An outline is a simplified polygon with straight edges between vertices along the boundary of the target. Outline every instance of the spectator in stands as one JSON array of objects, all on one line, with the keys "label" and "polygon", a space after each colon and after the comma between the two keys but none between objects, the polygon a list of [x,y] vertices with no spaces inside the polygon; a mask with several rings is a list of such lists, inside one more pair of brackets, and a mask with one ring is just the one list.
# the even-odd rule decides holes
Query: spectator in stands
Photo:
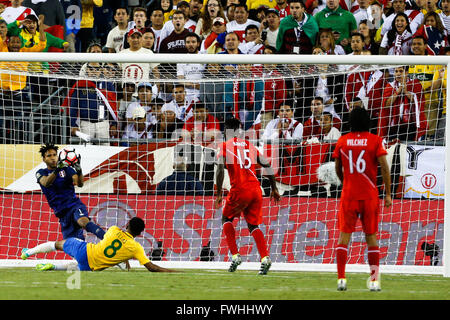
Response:
[{"label": "spectator in stands", "polygon": [[380,45],[379,54],[382,55],[409,55],[411,46],[413,33],[411,31],[407,15],[403,13],[398,13],[392,21],[392,27],[383,37],[382,41]]},{"label": "spectator in stands", "polygon": [[80,29],[81,23],[81,18],[82,9],[81,0],[60,0],[63,10],[65,17],[65,27],[64,40],[68,42],[69,44],[68,48],[64,51],[69,52],[76,52],[76,35]]},{"label": "spectator in stands", "polygon": [[364,39],[364,50],[368,50],[370,51],[372,55],[378,55],[380,44],[374,41],[374,35],[376,31],[369,28],[366,20],[362,20],[359,25],[358,28],[358,32],[363,35]]},{"label": "spectator in stands", "polygon": [[326,7],[314,16],[320,28],[331,28],[336,34],[336,43],[341,45],[347,53],[350,52],[350,37],[353,32],[357,31],[357,26],[356,21],[352,13],[348,11],[341,8],[339,4],[339,0],[326,0]]},{"label": "spectator in stands", "polygon": [[178,119],[177,116],[178,111],[175,105],[171,103],[165,103],[161,109],[161,121],[157,123],[156,130],[156,138],[161,139],[166,139],[177,140],[181,134],[181,130],[184,124],[184,122]]},{"label": "spectator in stands", "polygon": [[323,142],[331,141],[332,142],[336,141],[340,138],[341,134],[341,132],[337,128],[333,126],[333,116],[331,113],[327,112],[323,112],[322,114],[320,123],[321,127],[321,138]]},{"label": "spectator in stands", "polygon": [[126,113],[130,104],[137,101],[137,100],[134,96],[134,95],[136,91],[136,84],[133,82],[124,82],[122,86],[122,92],[121,97],[119,100],[118,116],[119,124],[118,129],[119,127],[120,133],[121,132],[125,129],[127,124],[127,120]]},{"label": "spectator in stands", "polygon": [[444,27],[446,31],[447,35],[450,34],[450,0],[442,0],[441,2],[441,6],[442,12],[438,13],[439,16]]},{"label": "spectator in stands", "polygon": [[164,12],[162,8],[158,7],[152,11],[152,12],[150,16],[151,26],[152,29],[155,36],[154,52],[159,52],[159,46],[161,42],[161,34],[164,24]]},{"label": "spectator in stands", "polygon": [[290,8],[291,15],[290,15],[281,21],[277,37],[276,48],[279,54],[311,54],[315,43],[316,43],[316,37],[319,30],[319,27],[314,17],[305,12],[305,6],[303,2],[299,0],[288,0]]},{"label": "spectator in stands", "polygon": [[374,17],[372,12],[371,1],[369,0],[357,0],[359,7],[358,12],[354,12],[354,16],[356,21],[356,23],[358,26],[362,20],[366,20],[370,29],[377,29],[381,26],[376,27],[375,24],[375,17]]},{"label": "spectator in stands", "polygon": [[[322,115],[324,111],[324,103],[322,97],[315,97],[311,102],[311,112],[312,114],[310,118],[306,120],[303,124],[303,138],[308,139],[314,137],[321,138],[321,128],[320,124]],[[340,118],[333,114],[332,122],[334,127],[340,130],[342,122],[341,122]]]},{"label": "spectator in stands", "polygon": [[[177,5],[177,10],[183,13],[185,18],[183,27],[190,32],[194,32],[196,27],[196,21],[190,18],[191,14],[191,7],[189,3],[185,1],[180,1]],[[160,35],[160,40],[162,44],[165,38],[172,34],[174,30],[174,21],[172,16],[172,20],[166,22],[164,25]],[[198,7],[202,4],[197,0],[192,3],[196,9]],[[193,16],[195,20],[197,16]]]},{"label": "spectator in stands", "polygon": [[245,40],[242,41],[239,45],[239,50],[244,54],[263,54],[264,52],[264,46],[263,41],[261,38],[258,27],[255,25],[249,25],[246,27],[245,34]]},{"label": "spectator in stands", "polygon": [[277,5],[273,8],[279,12],[280,21],[284,19],[286,17],[290,15],[290,7],[287,0],[275,0],[276,4]]},{"label": "spectator in stands", "polygon": [[[177,78],[184,80],[198,80],[202,79],[205,71],[206,65],[204,64],[193,64],[177,63]],[[185,44],[189,55],[190,54],[198,54],[201,41],[200,36],[195,33],[191,32],[186,35],[185,40]],[[194,82],[183,82],[185,87],[186,95],[186,99],[189,103],[196,100],[200,99],[200,87],[201,83],[193,81]]]},{"label": "spectator in stands", "polygon": [[95,36],[93,31],[94,25],[94,6],[99,7],[103,6],[103,0],[90,0],[88,1],[82,1],[82,17],[81,22],[80,29],[77,34],[76,51],[79,52],[86,52],[88,46],[94,39],[95,41]]},{"label": "spectator in stands", "polygon": [[[27,73],[29,66],[29,62],[0,62],[0,70],[8,70],[8,73],[0,73],[0,133],[1,141],[5,143],[21,143],[23,140],[23,136],[16,136],[24,133],[24,129],[21,122],[14,124],[14,117],[22,117],[30,112],[31,99],[29,93],[29,89],[27,86]],[[7,40],[2,37],[0,39],[0,52],[39,52],[44,50],[46,46],[46,34],[43,28],[43,15],[39,20],[39,43],[30,47],[22,47],[22,38],[18,35],[11,35]],[[11,123],[2,123],[10,119]],[[13,74],[10,72],[17,72],[17,74]],[[2,119],[5,115],[7,119]],[[8,129],[9,132],[3,131]],[[3,23],[3,30],[5,29]]]},{"label": "spectator in stands", "polygon": [[[273,119],[274,115],[278,113],[280,106],[285,103],[287,97],[287,93],[286,84],[285,80],[281,73],[275,64],[263,64],[263,74],[265,78],[264,85],[264,105],[260,115],[262,128],[265,128],[268,122]],[[270,47],[265,47],[264,54],[275,54],[277,49]]]},{"label": "spectator in stands", "polygon": [[394,21],[398,14],[403,14],[408,23],[407,23],[409,27],[409,31],[413,34],[417,31],[418,27],[422,24],[424,19],[424,15],[420,11],[412,9],[406,10],[406,0],[393,0],[392,3],[393,10],[394,12],[390,15],[386,17],[383,22],[380,35],[383,37],[391,30],[394,29],[395,24]]},{"label": "spectator in stands", "polygon": [[[90,80],[79,80],[71,90],[68,95],[69,99],[70,112],[71,134],[75,137],[77,130],[90,136],[90,138],[98,138],[103,139],[117,136],[117,118],[114,111],[116,102],[111,100],[111,95],[106,91],[98,89],[96,78],[99,73],[99,67],[88,64],[86,68],[86,75]],[[77,124],[79,118],[79,127]],[[106,146],[110,143],[104,143]]]},{"label": "spectator in stands", "polygon": [[26,16],[30,14],[34,14],[36,15],[35,11],[28,6],[26,6],[22,5],[24,1],[25,0],[11,0],[11,6],[7,6],[0,16],[3,19],[7,22],[7,24],[11,23],[15,21],[22,21]]},{"label": "spectator in stands", "polygon": [[[150,72],[154,74],[154,77],[159,78],[159,73],[157,67],[158,67],[158,63],[121,63],[122,72],[122,76],[124,81],[138,82],[145,81],[149,81]],[[129,30],[127,37],[127,41],[130,47],[122,50],[121,53],[129,54],[142,55],[146,55],[153,54],[152,51],[143,47],[143,43],[142,34],[140,30],[136,28]]]},{"label": "spectator in stands", "polygon": [[[41,51],[48,52],[50,48],[56,48],[64,50],[69,47],[69,43],[62,39],[54,36],[43,29],[38,31],[38,26],[39,20],[37,16],[33,14],[30,14],[20,21],[16,21],[12,23],[8,24],[8,35],[17,35],[21,38],[23,47],[31,47],[39,43],[40,39],[40,32],[44,32],[46,35],[46,47]],[[37,75],[31,75],[29,78],[30,87],[32,95],[31,97],[33,102],[40,103],[47,99],[52,90],[50,84],[49,78]],[[33,62],[29,64],[28,71],[40,74],[47,74],[49,71],[49,64],[46,62]],[[45,20],[45,16],[41,14],[41,19]],[[50,79],[54,81],[56,79]]]},{"label": "spectator in stands", "polygon": [[128,33],[133,29],[138,29],[142,34],[142,30],[146,27],[147,21],[147,12],[145,8],[141,7],[135,7],[133,10],[133,15],[132,13],[133,20],[129,23],[128,24],[128,28],[127,32],[124,36],[123,41],[123,46],[122,50],[130,47],[130,45],[128,42]]},{"label": "spectator in stands", "polygon": [[284,104],[280,106],[278,113],[278,117],[270,121],[265,128],[262,136],[262,140],[292,139],[296,139],[301,140],[303,137],[303,125],[298,121],[294,119],[294,113],[290,105]]},{"label": "spectator in stands", "polygon": [[192,141],[196,143],[209,143],[215,141],[219,138],[221,133],[220,128],[219,122],[216,117],[209,113],[205,105],[201,101],[197,101],[193,103],[193,116],[185,122],[182,133],[185,141]]},{"label": "spectator in stands", "polygon": [[246,4],[238,4],[235,6],[234,17],[236,19],[226,24],[227,33],[233,32],[238,35],[240,43],[245,39],[245,31],[248,25],[253,24],[260,28],[260,23],[256,21],[249,18],[249,13],[248,8]]},{"label": "spectator in stands", "polygon": [[350,55],[359,55],[363,54],[364,46],[364,37],[361,33],[355,32],[351,34],[351,40],[350,44],[352,52],[351,51]]},{"label": "spectator in stands", "polygon": [[325,54],[330,55],[346,55],[345,51],[341,45],[335,43],[335,41],[333,33],[331,29],[321,29],[318,33],[316,46],[320,46],[323,50]]},{"label": "spectator in stands", "polygon": [[174,27],[173,31],[170,35],[163,39],[160,45],[160,53],[188,53],[185,45],[185,39],[186,35],[191,31],[185,28],[186,18],[185,14],[182,11],[178,10],[173,14],[172,20]]},{"label": "spectator in stands", "polygon": [[224,13],[226,17],[226,21],[229,22],[234,21],[235,19],[234,14],[236,6],[237,3],[233,3],[226,6],[226,11],[225,9]]},{"label": "spectator in stands", "polygon": [[[438,96],[438,91],[432,91],[432,79],[437,70],[439,70],[440,66],[430,65],[414,65],[409,67],[408,73],[410,79],[417,79],[421,84],[424,96],[424,110],[426,117],[428,126],[426,136],[427,139],[434,139],[434,135],[436,130],[438,118],[438,105],[439,101]],[[424,36],[416,36],[413,38],[411,47],[413,55],[418,55],[422,56],[427,55],[427,45]]]},{"label": "spectator in stands", "polygon": [[205,10],[201,14],[196,27],[195,31],[202,39],[206,39],[212,32],[213,22],[215,18],[220,17],[225,20],[226,18],[220,1],[216,0],[207,0]]},{"label": "spectator in stands", "polygon": [[155,35],[152,29],[148,27],[147,27],[142,30],[143,41],[143,47],[152,51],[153,52],[154,52],[155,36]]},{"label": "spectator in stands", "polygon": [[426,133],[427,127],[426,117],[424,111],[424,96],[421,84],[416,78],[412,80],[408,79],[408,66],[400,66],[395,68],[394,73],[394,81],[388,83],[384,91],[382,108],[380,114],[378,129],[378,135],[383,138],[389,143],[397,141],[416,141],[421,140]]},{"label": "spectator in stands", "polygon": [[[122,135],[122,139],[153,139],[153,130],[156,123],[156,119],[149,120],[150,113],[146,111],[143,107],[139,106],[133,109],[130,123],[126,127],[124,134]],[[146,143],[144,142],[122,142],[121,145],[124,146],[133,146],[139,144]]]},{"label": "spectator in stands", "polygon": [[153,93],[153,87],[151,83],[147,82],[142,82],[137,85],[138,100],[130,103],[127,107],[126,112],[126,120],[128,121],[132,120],[132,117],[136,108],[141,107],[148,113],[148,121],[151,121],[150,117],[152,109],[153,103],[152,105]]},{"label": "spectator in stands", "polygon": [[426,47],[426,54],[431,55],[439,55],[443,54],[443,50],[446,45],[447,40],[446,35],[446,31],[439,16],[436,12],[433,11],[426,14],[424,20],[424,24],[421,26],[419,28],[414,35],[414,38],[420,35],[424,39]]},{"label": "spectator in stands", "polygon": [[188,101],[186,97],[185,85],[182,83],[178,83],[173,86],[173,100],[169,104],[174,106],[176,110],[176,116],[180,121],[184,122],[189,119],[193,116],[193,111],[192,109],[193,105],[193,101]]},{"label": "spectator in stands", "polygon": [[181,157],[176,156],[173,163],[174,172],[169,176],[163,179],[158,185],[156,189],[156,194],[165,196],[172,195],[195,196],[203,195],[204,193],[203,185],[200,181],[196,180],[194,176],[187,172],[186,160]]},{"label": "spectator in stands", "polygon": [[200,52],[205,53],[211,54],[215,54],[220,52],[224,50],[224,46],[226,31],[226,23],[224,19],[220,17],[216,17],[213,21],[212,30],[210,34],[202,41]]},{"label": "spectator in stands", "polygon": [[[445,66],[440,67],[435,73],[433,77],[432,84],[432,91],[439,91],[439,89],[441,93],[441,97],[442,105],[439,110],[440,115],[437,126],[435,136],[435,140],[440,140],[445,139],[446,115],[446,99],[447,93],[446,89],[447,75],[447,67]],[[450,55],[450,47],[446,47],[444,50],[444,55]]]},{"label": "spectator in stands", "polygon": [[260,29],[262,29],[260,33],[261,33],[261,38],[265,46],[270,46],[276,48],[276,42],[280,24],[280,19],[278,10],[272,8],[266,11],[265,19],[261,23]]},{"label": "spectator in stands", "polygon": [[128,10],[124,7],[118,7],[114,14],[114,19],[117,25],[108,33],[107,40],[105,46],[108,49],[109,53],[113,53],[120,52],[123,48],[123,44],[124,44],[123,40],[128,30],[128,23],[129,17]]},{"label": "spectator in stands", "polygon": [[163,9],[164,13],[164,23],[172,19],[173,15],[173,14],[177,8],[177,3],[181,1],[182,0],[175,0],[177,1],[169,0],[161,0],[160,5],[161,3],[161,8]]}]

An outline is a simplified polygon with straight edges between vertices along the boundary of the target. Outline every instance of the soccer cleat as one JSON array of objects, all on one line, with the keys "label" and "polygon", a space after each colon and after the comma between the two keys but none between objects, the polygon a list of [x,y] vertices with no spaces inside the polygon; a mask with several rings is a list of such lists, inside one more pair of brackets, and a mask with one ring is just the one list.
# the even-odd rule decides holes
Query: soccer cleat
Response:
[{"label": "soccer cleat", "polygon": [[373,280],[368,282],[368,286],[369,290],[374,292],[381,291],[381,289],[380,282],[376,280]]},{"label": "soccer cleat", "polygon": [[55,269],[55,265],[54,265],[50,263],[45,263],[47,264],[37,264],[35,268],[37,269],[35,270],[42,271],[46,271],[53,270]]},{"label": "soccer cleat", "polygon": [[127,266],[126,268],[126,263],[124,262],[122,262],[116,265],[116,266],[123,271],[128,271]]},{"label": "soccer cleat", "polygon": [[259,269],[258,275],[266,275],[268,272],[270,268],[272,263],[271,262],[270,258],[267,256],[262,259],[261,264],[260,271]]},{"label": "soccer cleat", "polygon": [[347,280],[344,278],[340,278],[342,279],[338,279],[337,284],[337,290],[340,291],[346,291],[347,289]]},{"label": "soccer cleat", "polygon": [[233,272],[236,271],[237,267],[242,263],[242,260],[240,254],[236,254],[232,256],[232,261],[230,266],[228,270],[229,272]]},{"label": "soccer cleat", "polygon": [[29,248],[23,248],[21,252],[21,258],[24,260],[28,259],[29,255],[26,253],[28,249]]}]

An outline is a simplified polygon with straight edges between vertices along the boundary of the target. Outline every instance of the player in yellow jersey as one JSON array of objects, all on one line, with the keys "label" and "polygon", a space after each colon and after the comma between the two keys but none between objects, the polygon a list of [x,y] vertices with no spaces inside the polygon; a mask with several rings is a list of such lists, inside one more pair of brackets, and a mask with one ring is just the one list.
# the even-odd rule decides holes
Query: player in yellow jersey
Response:
[{"label": "player in yellow jersey", "polygon": [[[173,272],[173,270],[160,267],[152,263],[146,255],[143,248],[134,238],[142,233],[145,227],[144,221],[140,218],[134,217],[128,222],[125,232],[116,226],[110,227],[105,234],[103,240],[96,244],[86,242],[77,238],[70,238],[54,242],[47,242],[30,249],[23,249],[21,257],[25,260],[32,255],[51,252],[58,250],[63,251],[78,261],[78,269],[81,271],[99,271],[117,265],[130,259],[135,258],[151,272]],[[68,267],[58,267],[50,263],[37,265],[36,268],[43,271],[48,270],[63,270]]]}]

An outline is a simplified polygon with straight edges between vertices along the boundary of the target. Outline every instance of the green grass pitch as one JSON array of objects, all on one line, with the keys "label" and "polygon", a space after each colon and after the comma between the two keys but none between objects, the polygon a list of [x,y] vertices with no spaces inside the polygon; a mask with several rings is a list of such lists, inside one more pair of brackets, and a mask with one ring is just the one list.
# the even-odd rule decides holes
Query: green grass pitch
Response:
[{"label": "green grass pitch", "polygon": [[151,273],[143,269],[134,269],[128,272],[113,268],[99,272],[78,272],[54,271],[40,272],[30,268],[6,268],[0,270],[0,300],[37,300],[41,299],[50,300],[124,300],[221,300],[225,299],[244,300],[356,300],[450,300],[450,278],[445,278],[440,275],[424,275],[382,274],[382,292],[369,292],[366,286],[367,274],[359,273],[347,273],[348,291],[338,292],[336,288],[336,277],[335,273],[315,272],[287,272],[271,271],[267,276],[258,276],[255,271],[239,270],[232,274],[224,270],[182,270],[178,273]]}]

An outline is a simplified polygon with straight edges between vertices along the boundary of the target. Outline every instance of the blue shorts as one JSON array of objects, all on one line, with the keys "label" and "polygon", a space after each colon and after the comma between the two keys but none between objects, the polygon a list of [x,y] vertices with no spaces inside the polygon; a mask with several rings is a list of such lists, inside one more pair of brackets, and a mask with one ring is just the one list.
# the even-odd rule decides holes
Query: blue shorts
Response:
[{"label": "blue shorts", "polygon": [[60,222],[63,239],[72,238],[77,238],[83,240],[85,240],[83,232],[83,229],[79,226],[77,221],[82,217],[86,217],[89,218],[89,214],[87,209],[85,205],[81,202],[76,205],[66,210],[65,214],[59,217],[59,222]]},{"label": "blue shorts", "polygon": [[77,238],[68,238],[64,243],[63,247],[63,251],[78,261],[78,267],[80,271],[92,271],[89,265],[87,257],[87,243],[84,241]]}]

